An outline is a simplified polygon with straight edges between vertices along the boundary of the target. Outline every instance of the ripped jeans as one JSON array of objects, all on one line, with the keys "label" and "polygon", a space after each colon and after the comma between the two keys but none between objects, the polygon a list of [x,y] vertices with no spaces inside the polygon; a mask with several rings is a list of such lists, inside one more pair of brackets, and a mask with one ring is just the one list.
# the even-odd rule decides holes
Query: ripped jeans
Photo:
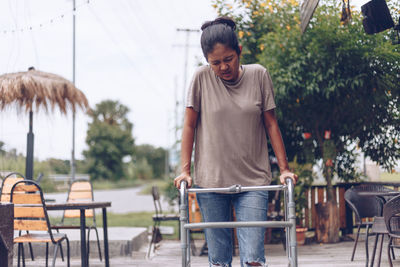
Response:
[{"label": "ripped jeans", "polygon": [[[268,191],[252,191],[233,194],[213,193],[197,193],[197,199],[200,207],[204,222],[232,221],[232,205],[234,208],[237,221],[264,221],[267,219],[268,197]],[[262,266],[266,267],[265,260],[264,240],[265,228],[257,227],[247,227],[243,228],[237,228],[237,233],[239,245],[241,267],[253,266],[247,263],[258,263]],[[231,267],[233,250],[232,237],[233,229],[229,228],[205,228],[205,235],[208,246],[208,254],[210,267],[218,266],[225,267]]]}]

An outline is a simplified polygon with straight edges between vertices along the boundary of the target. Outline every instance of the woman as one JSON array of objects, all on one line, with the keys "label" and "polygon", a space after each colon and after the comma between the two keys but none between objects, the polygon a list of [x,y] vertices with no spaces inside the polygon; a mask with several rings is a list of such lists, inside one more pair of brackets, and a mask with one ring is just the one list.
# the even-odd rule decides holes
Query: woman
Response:
[{"label": "woman", "polygon": [[[269,185],[271,181],[271,172],[269,163],[266,132],[269,137],[277,159],[281,174],[280,179],[283,184],[285,177],[290,177],[295,183],[298,177],[289,170],[284,146],[274,111],[275,106],[271,79],[266,69],[259,65],[240,65],[239,59],[241,52],[235,31],[236,26],[234,21],[226,17],[221,17],[203,24],[201,42],[203,53],[209,65],[200,67],[195,74],[189,89],[183,129],[181,153],[182,172],[173,182],[178,189],[182,181],[186,181],[190,188],[193,183],[190,167],[193,145],[195,141],[194,171],[195,185],[199,187],[226,187],[236,184],[247,186]],[[256,191],[233,194],[213,193],[196,194],[204,221],[230,221],[232,206],[234,207],[237,221],[267,220],[268,191]],[[238,228],[237,232],[238,236],[241,266],[265,266],[264,247],[264,238],[265,228]],[[231,266],[232,256],[232,238],[230,229],[213,229],[207,228],[205,232],[208,249],[210,266]]]}]

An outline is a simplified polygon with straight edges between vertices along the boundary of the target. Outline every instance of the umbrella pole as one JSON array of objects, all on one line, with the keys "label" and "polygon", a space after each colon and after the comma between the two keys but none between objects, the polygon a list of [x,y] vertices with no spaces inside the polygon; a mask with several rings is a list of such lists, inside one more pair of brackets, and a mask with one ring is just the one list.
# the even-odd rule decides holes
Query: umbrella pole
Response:
[{"label": "umbrella pole", "polygon": [[33,180],[33,157],[34,139],[34,135],[32,131],[33,119],[33,114],[32,110],[30,110],[29,115],[29,131],[27,135],[27,144],[26,163],[26,172],[25,170],[26,179],[31,180]]}]

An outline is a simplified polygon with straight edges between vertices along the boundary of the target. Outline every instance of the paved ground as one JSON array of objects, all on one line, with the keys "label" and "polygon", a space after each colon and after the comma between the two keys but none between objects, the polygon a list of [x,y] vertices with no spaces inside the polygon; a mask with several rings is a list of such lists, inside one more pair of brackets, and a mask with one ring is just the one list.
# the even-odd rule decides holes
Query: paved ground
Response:
[{"label": "paved ground", "polygon": [[[316,244],[301,246],[298,247],[298,266],[303,267],[357,267],[365,266],[365,252],[362,241],[359,245],[354,262],[350,262],[350,257],[353,245],[353,242],[342,242],[334,244]],[[110,266],[123,267],[121,266],[132,267],[140,267],[144,266],[161,267],[177,267],[181,266],[180,242],[176,241],[171,241],[163,240],[154,254],[153,252],[148,260],[145,256],[147,251],[147,246],[142,247],[140,251],[136,252],[130,257],[115,257],[111,259]],[[288,267],[287,260],[281,245],[266,245],[267,262],[269,267]],[[191,257],[192,261],[191,267],[208,267],[208,261],[206,256]],[[104,266],[104,263],[100,262],[98,258],[92,257],[89,266],[96,267]],[[27,266],[44,266],[44,259],[38,259],[33,262],[27,261]],[[386,249],[384,249],[382,256],[382,261],[381,266],[389,266],[387,260]],[[75,267],[80,266],[80,258],[73,258],[71,266]],[[397,249],[397,260],[393,262],[394,266],[400,266],[399,252]],[[234,267],[240,266],[238,257],[234,257],[233,264]],[[56,266],[66,266],[66,263],[58,259]],[[196,244],[197,248],[201,246],[202,240],[197,240]],[[13,265],[16,266],[15,260]]]}]

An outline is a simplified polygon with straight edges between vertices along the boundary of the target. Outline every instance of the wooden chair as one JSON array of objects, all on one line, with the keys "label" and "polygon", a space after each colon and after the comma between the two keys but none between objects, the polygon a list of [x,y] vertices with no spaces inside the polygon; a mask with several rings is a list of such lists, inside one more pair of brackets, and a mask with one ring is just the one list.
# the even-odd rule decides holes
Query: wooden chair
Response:
[{"label": "wooden chair", "polygon": [[[86,180],[79,179],[72,182],[69,189],[67,198],[67,202],[90,202],[94,200],[93,188],[90,181]],[[98,231],[96,224],[95,210],[85,210],[85,218],[92,218],[92,226],[87,225],[86,228],[88,229],[87,242],[87,258],[89,258],[90,250],[90,232],[92,229],[96,232],[98,250],[100,261],[102,261],[102,256]],[[65,218],[73,218],[75,219],[80,218],[80,210],[65,210],[61,219],[60,223],[52,226],[53,229],[57,230],[57,232],[61,229],[80,229],[80,225],[69,225],[65,224]],[[60,247],[61,256],[62,254],[62,247]]]},{"label": "wooden chair", "polygon": [[14,230],[23,231],[42,231],[45,233],[29,233],[15,237],[13,242],[18,244],[18,267],[20,266],[20,260],[22,255],[23,266],[25,266],[25,258],[24,254],[23,243],[46,243],[46,266],[48,266],[48,247],[49,243],[54,244],[54,253],[52,266],[55,266],[57,252],[58,246],[62,241],[66,240],[67,246],[67,266],[70,267],[70,250],[69,241],[66,234],[58,233],[53,234],[49,220],[41,188],[34,181],[28,180],[17,181],[12,187],[11,192],[11,201],[14,205]]},{"label": "wooden chair", "polygon": [[17,182],[25,179],[25,177],[21,174],[16,172],[12,172],[5,176],[2,182],[0,194],[0,202],[10,202],[11,189],[13,185]]},{"label": "wooden chair", "polygon": [[151,256],[150,255],[152,245],[154,245],[154,251],[155,249],[155,244],[161,241],[162,238],[159,227],[162,221],[178,221],[178,223],[180,219],[179,215],[175,214],[164,214],[161,206],[159,190],[157,186],[153,186],[152,189],[152,195],[155,208],[155,213],[152,218],[153,220],[152,238],[151,239],[148,250],[147,257]]},{"label": "wooden chair", "polygon": [[[1,187],[0,196],[0,202],[12,202],[10,201],[11,195],[11,191],[12,187],[16,182],[24,180],[25,178],[23,175],[17,172],[14,172],[7,174],[3,179]],[[28,243],[30,252],[31,260],[34,261],[34,256],[32,247],[31,243]],[[21,230],[20,233],[18,234],[21,234]],[[29,232],[30,231],[26,232],[29,233]]]},{"label": "wooden chair", "polygon": [[[189,222],[192,223],[197,223],[202,222],[202,219],[200,210],[196,197],[196,193],[190,192],[192,193],[188,193],[188,203],[189,213],[188,211],[189,217]],[[200,256],[207,255],[208,251],[208,249],[206,241],[204,242],[202,247],[199,253],[197,253],[197,250],[195,246],[194,241],[193,234],[198,233],[204,233],[203,228],[198,228],[200,229],[190,229],[189,234],[190,232],[190,240],[192,255],[195,256]]]}]

